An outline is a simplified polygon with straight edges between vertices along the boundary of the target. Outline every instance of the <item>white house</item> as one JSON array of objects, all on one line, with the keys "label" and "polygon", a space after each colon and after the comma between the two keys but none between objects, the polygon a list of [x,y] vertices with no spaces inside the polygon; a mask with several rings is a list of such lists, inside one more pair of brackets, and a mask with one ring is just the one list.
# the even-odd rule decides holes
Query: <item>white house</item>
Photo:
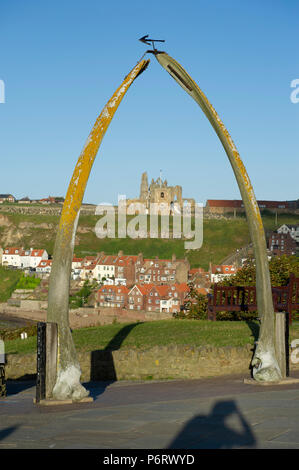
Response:
[{"label": "white house", "polygon": [[292,238],[298,243],[299,243],[299,225],[283,224],[282,226],[277,229],[277,233],[281,233],[285,234],[289,233]]},{"label": "white house", "polygon": [[236,274],[237,270],[235,266],[233,265],[214,265],[210,264],[210,279],[212,283],[216,283],[220,282],[228,277]]},{"label": "white house", "polygon": [[104,259],[100,258],[97,262],[95,267],[94,268],[93,273],[94,271],[94,278],[95,278],[100,281],[104,279],[110,279],[115,278],[115,260],[118,258],[115,256],[109,255],[104,258]]},{"label": "white house", "polygon": [[81,278],[81,274],[83,258],[78,258],[74,256],[72,261],[72,265],[71,278],[75,280]]},{"label": "white house", "polygon": [[2,258],[2,265],[5,266],[11,266],[19,268],[21,267],[20,262],[20,255],[23,251],[23,249],[19,247],[11,247],[9,248],[4,248]]},{"label": "white house", "polygon": [[29,268],[30,266],[30,257],[32,249],[28,249],[30,250],[23,250],[20,255],[20,266],[22,269]]},{"label": "white house", "polygon": [[42,249],[32,249],[30,255],[30,265],[29,267],[33,268],[37,268],[37,267],[43,259],[44,260],[48,260],[48,254],[46,250]]},{"label": "white house", "polygon": [[49,274],[51,272],[52,260],[46,259],[47,260],[42,260],[36,268],[36,272],[45,274]]}]

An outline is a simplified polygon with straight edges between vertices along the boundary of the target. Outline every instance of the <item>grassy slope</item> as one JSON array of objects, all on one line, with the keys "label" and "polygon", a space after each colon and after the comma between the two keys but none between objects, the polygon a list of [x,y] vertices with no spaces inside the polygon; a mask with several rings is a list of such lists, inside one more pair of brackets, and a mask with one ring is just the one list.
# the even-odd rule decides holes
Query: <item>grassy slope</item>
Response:
[{"label": "grassy slope", "polygon": [[[192,267],[200,266],[207,269],[210,261],[214,263],[219,263],[233,251],[249,243],[249,236],[246,217],[227,220],[204,220],[203,232],[203,246],[198,250],[185,251],[183,240],[172,240],[150,239],[134,240],[130,238],[122,239],[99,239],[92,230],[100,217],[89,215],[81,215],[79,222],[75,252],[79,257],[88,254],[94,254],[101,251],[111,254],[123,250],[125,254],[137,254],[142,251],[145,257],[152,257],[169,258],[174,252],[178,258],[187,256]],[[53,253],[56,229],[58,222],[58,216],[39,215],[4,214],[18,228],[20,223],[28,222],[31,226],[27,229],[21,229],[23,234],[20,244],[26,247],[44,247],[49,253]],[[275,230],[275,215],[267,215],[263,217],[265,230]],[[289,223],[299,223],[299,216],[281,215],[278,219],[278,224]],[[0,245],[1,243],[1,235],[6,227],[0,227]],[[38,227],[44,223],[49,224],[50,228]],[[85,228],[91,229],[83,234]]]},{"label": "grassy slope", "polygon": [[[144,349],[159,345],[190,345],[195,347],[206,346],[222,347],[227,346],[243,347],[247,344],[253,345],[258,336],[258,324],[253,322],[248,323],[244,322],[231,322],[227,321],[217,322],[212,322],[204,320],[174,320],[169,320],[141,323],[115,324],[81,329],[73,331],[73,336],[77,351],[90,351],[104,349],[137,348]],[[36,351],[36,335],[24,340],[19,339],[15,340],[5,341],[6,353],[31,353]],[[299,322],[294,322],[290,328],[290,341],[299,337]]]},{"label": "grassy slope", "polygon": [[18,282],[21,277],[21,271],[17,270],[10,270],[0,266],[0,302],[4,302],[8,299],[9,299],[16,286]]}]

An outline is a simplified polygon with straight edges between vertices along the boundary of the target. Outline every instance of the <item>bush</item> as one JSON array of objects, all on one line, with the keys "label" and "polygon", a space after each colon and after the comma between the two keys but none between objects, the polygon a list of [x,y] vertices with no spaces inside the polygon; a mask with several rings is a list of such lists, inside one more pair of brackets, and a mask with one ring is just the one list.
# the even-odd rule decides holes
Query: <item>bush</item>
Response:
[{"label": "bush", "polygon": [[199,293],[194,287],[192,283],[189,283],[190,290],[186,298],[186,301],[184,305],[184,310],[174,314],[174,318],[179,319],[207,319],[207,310],[208,300],[207,296]]},{"label": "bush", "polygon": [[22,274],[22,275],[15,287],[15,289],[34,289],[39,286],[41,281],[39,278],[31,277],[27,276],[27,277]]},{"label": "bush", "polygon": [[88,298],[89,298],[91,294],[93,289],[97,286],[97,282],[95,280],[91,285],[88,280],[86,281],[85,281],[83,286],[75,295],[71,296],[70,297],[69,305],[71,309],[75,309],[83,307],[88,302]]}]

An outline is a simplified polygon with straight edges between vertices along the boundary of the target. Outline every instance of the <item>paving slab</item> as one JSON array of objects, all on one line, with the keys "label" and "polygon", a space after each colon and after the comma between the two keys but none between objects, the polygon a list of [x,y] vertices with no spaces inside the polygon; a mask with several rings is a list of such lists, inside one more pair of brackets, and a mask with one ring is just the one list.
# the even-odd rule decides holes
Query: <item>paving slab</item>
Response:
[{"label": "paving slab", "polygon": [[204,449],[284,449],[299,448],[299,382],[280,385],[275,384],[265,387],[257,387],[244,383],[244,376],[237,375],[206,379],[144,382],[95,382],[84,384],[93,398],[93,402],[45,406],[34,404],[35,390],[35,382],[8,382],[8,397],[0,399],[0,449]]}]

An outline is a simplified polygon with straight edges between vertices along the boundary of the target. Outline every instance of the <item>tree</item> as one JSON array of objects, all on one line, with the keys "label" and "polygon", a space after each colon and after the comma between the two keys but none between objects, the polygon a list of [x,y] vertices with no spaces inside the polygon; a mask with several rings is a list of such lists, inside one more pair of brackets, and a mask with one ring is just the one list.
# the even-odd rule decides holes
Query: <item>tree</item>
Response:
[{"label": "tree", "polygon": [[194,286],[192,282],[188,282],[189,289],[190,289],[186,297],[183,307],[181,311],[174,314],[174,317],[178,319],[206,319],[207,315],[207,308],[208,302],[207,295],[200,294]]}]

